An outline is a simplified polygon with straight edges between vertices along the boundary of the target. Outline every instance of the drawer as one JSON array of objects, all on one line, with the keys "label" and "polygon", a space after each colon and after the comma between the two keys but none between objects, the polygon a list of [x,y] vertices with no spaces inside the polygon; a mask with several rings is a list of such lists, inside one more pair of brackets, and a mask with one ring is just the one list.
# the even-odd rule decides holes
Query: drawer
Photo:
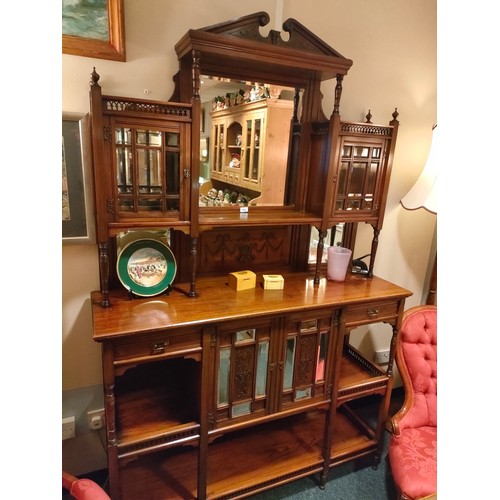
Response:
[{"label": "drawer", "polygon": [[344,315],[344,321],[347,326],[365,324],[382,321],[387,321],[392,319],[396,319],[398,315],[399,301],[395,300],[390,301],[384,301],[365,303],[346,307]]},{"label": "drawer", "polygon": [[142,333],[135,336],[113,341],[113,356],[115,364],[119,364],[144,361],[160,357],[168,357],[201,351],[202,345],[202,335],[200,329],[183,329],[179,330],[150,333],[146,334]]},{"label": "drawer", "polygon": [[287,315],[285,328],[287,334],[301,332],[301,333],[330,330],[332,329],[332,323],[335,324],[337,317],[337,310],[328,309],[326,310],[318,310],[301,312]]}]

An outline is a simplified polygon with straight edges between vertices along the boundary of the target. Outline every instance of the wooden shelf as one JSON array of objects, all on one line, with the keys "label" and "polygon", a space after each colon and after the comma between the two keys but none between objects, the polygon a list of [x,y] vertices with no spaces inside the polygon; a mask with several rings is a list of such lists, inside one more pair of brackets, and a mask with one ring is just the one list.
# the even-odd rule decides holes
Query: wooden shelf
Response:
[{"label": "wooden shelf", "polygon": [[[242,493],[253,493],[267,489],[266,485],[295,477],[299,477],[322,469],[322,443],[325,412],[311,412],[298,415],[285,419],[277,420],[270,423],[249,428],[242,432],[227,434],[210,445],[208,456],[208,498],[218,498],[229,493],[235,496]],[[228,455],[237,458],[229,464],[227,459]]]},{"label": "wooden shelf", "polygon": [[374,429],[360,415],[353,411],[348,406],[344,406],[339,408],[335,416],[335,432],[333,442],[331,449],[331,467],[336,466],[348,461],[375,453],[378,445]]},{"label": "wooden shelf", "polygon": [[295,211],[291,208],[283,207],[268,208],[262,207],[248,207],[248,212],[240,214],[239,207],[233,207],[229,208],[221,207],[204,207],[200,209],[200,215],[199,219],[200,229],[209,229],[217,227],[241,225],[271,226],[282,225],[286,225],[319,224],[320,220],[318,216],[307,213]]},{"label": "wooden shelf", "polygon": [[342,404],[349,400],[378,392],[382,394],[386,391],[388,383],[388,378],[385,372],[381,370],[378,366],[368,361],[355,349],[349,345],[345,347],[342,359],[338,397],[337,401],[338,405]]},{"label": "wooden shelf", "polygon": [[152,449],[159,449],[176,444],[199,440],[199,431],[197,397],[198,391],[195,381],[199,375],[199,364],[194,361],[175,358],[130,368],[123,376],[117,378],[116,389],[116,407],[118,451],[120,457],[140,454]]},{"label": "wooden shelf", "polygon": [[196,499],[197,465],[198,456],[197,449],[187,447],[179,449],[169,450],[143,456],[120,467],[120,500],[135,500],[143,498],[162,498],[172,500],[177,499],[181,500]]},{"label": "wooden shelf", "polygon": [[[326,413],[321,411],[302,414],[254,427],[238,433],[230,433],[211,443],[208,452],[207,498],[241,498],[289,481],[322,471],[322,453],[323,427]],[[164,451],[149,455],[129,463],[122,468],[122,499],[133,500],[143,497],[145,484],[151,498],[185,499],[196,498],[196,472],[198,452],[196,448],[186,447],[181,449]],[[336,431],[331,451],[332,465],[338,465],[354,456],[367,455],[374,452],[377,444],[375,438],[366,431],[366,427],[358,425],[344,413],[339,412],[336,417]],[[234,460],[227,459],[235,456]]]}]

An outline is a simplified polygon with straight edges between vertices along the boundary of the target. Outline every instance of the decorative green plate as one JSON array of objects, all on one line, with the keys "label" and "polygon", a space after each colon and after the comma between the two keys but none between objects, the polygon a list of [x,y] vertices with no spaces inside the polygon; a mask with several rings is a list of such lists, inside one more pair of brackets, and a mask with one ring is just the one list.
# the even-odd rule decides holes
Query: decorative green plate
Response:
[{"label": "decorative green plate", "polygon": [[143,296],[147,297],[157,295],[165,291],[171,284],[176,274],[177,267],[174,255],[168,246],[160,241],[153,239],[141,239],[132,242],[125,246],[118,256],[117,265],[117,274],[123,286],[128,290],[139,296]]}]

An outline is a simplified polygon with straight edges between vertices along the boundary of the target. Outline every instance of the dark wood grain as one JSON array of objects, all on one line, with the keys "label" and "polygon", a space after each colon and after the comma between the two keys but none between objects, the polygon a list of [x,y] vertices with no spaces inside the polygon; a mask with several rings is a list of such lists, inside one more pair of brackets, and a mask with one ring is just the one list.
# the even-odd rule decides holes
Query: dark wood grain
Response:
[{"label": "dark wood grain", "polygon": [[110,292],[112,307],[102,307],[101,302],[101,294],[98,290],[92,293],[93,326],[93,338],[97,341],[115,338],[134,333],[176,329],[183,326],[202,325],[252,316],[278,315],[295,311],[348,304],[359,304],[371,302],[375,296],[380,300],[385,299],[409,297],[411,292],[377,277],[369,278],[350,275],[344,283],[332,282],[323,277],[318,285],[313,285],[313,274],[299,273],[284,276],[285,280],[284,290],[264,290],[262,286],[262,276],[257,276],[257,286],[253,289],[237,292],[227,287],[227,277],[199,278],[197,286],[199,294],[195,297],[188,297],[189,283],[177,284],[171,294],[150,298],[131,298],[124,289]]}]

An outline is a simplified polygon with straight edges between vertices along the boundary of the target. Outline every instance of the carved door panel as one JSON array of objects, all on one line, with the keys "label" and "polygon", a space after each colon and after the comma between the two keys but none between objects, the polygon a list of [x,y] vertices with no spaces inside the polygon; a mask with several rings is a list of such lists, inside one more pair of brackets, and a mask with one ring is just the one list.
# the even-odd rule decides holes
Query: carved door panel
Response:
[{"label": "carved door panel", "polygon": [[292,407],[317,406],[331,399],[334,349],[337,338],[338,324],[338,310],[327,309],[268,319],[232,322],[219,327],[212,340],[215,389],[212,398],[209,420],[212,428],[220,428],[244,421],[266,416]]},{"label": "carved door panel", "polygon": [[290,315],[286,317],[283,363],[283,378],[281,386],[280,403],[280,410],[295,405],[301,406],[317,402],[326,401],[331,398],[333,369],[334,350],[338,329],[338,310],[323,310]]},{"label": "carved door panel", "polygon": [[276,355],[274,345],[274,335],[278,328],[278,319],[254,320],[247,321],[240,321],[223,325],[217,328],[217,332],[213,337],[212,345],[215,349],[215,355],[213,360],[215,379],[215,388],[211,404],[211,410],[209,418],[212,427],[221,427],[267,414],[271,411],[273,379],[276,365]]}]

